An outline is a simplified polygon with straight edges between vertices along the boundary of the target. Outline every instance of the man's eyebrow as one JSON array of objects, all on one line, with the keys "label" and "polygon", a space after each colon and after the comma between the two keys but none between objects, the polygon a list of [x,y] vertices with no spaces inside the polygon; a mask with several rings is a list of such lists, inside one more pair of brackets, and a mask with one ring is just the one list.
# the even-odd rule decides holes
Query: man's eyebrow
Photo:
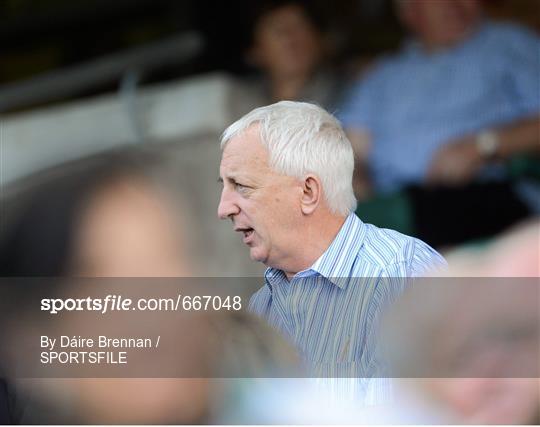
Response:
[{"label": "man's eyebrow", "polygon": [[233,175],[234,176],[227,176],[224,178],[220,176],[218,179],[218,182],[223,183],[225,181],[231,182],[233,183],[237,182],[237,177]]},{"label": "man's eyebrow", "polygon": [[220,176],[217,180],[218,183],[223,183],[223,180]]}]

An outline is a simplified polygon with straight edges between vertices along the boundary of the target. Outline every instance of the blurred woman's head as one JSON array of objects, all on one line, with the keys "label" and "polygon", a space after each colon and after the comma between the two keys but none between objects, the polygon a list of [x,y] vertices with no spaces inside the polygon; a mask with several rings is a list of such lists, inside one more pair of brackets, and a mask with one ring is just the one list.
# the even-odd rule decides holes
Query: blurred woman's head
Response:
[{"label": "blurred woman's head", "polygon": [[157,158],[132,152],[123,152],[98,156],[80,161],[31,178],[25,182],[26,189],[15,193],[10,200],[4,202],[8,210],[12,209],[10,222],[2,234],[0,248],[0,273],[4,276],[85,276],[109,277],[118,276],[175,276],[190,275],[184,249],[180,214],[173,206],[173,199],[158,182],[152,172],[160,166]]},{"label": "blurred woman's head", "polygon": [[249,54],[252,63],[269,74],[271,78],[288,79],[309,76],[317,66],[321,59],[322,49],[321,38],[314,20],[304,5],[297,1],[273,1],[259,4],[252,20],[251,43]]}]

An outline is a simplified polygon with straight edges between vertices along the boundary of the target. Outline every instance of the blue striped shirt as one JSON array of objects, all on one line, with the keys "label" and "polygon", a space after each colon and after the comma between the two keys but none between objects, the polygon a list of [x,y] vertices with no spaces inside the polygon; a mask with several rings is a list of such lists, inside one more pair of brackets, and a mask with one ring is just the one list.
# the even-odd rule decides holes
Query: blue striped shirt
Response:
[{"label": "blue striped shirt", "polygon": [[377,321],[384,306],[403,290],[403,277],[414,277],[424,275],[432,268],[445,265],[445,261],[436,251],[420,240],[389,230],[363,223],[355,214],[351,213],[328,248],[311,267],[298,273],[289,280],[283,271],[269,267],[265,273],[265,285],[250,299],[249,310],[264,318],[274,327],[291,339],[310,368],[313,377],[347,377],[366,378],[379,376],[379,369],[375,355]]}]

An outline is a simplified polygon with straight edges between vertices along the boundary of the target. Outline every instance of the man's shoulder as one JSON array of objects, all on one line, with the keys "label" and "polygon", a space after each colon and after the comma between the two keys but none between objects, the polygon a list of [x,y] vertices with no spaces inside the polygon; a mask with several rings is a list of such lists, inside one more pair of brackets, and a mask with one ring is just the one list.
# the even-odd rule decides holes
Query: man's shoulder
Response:
[{"label": "man's shoulder", "polygon": [[435,264],[441,264],[445,262],[440,254],[424,242],[416,238],[406,235],[394,230],[381,228],[371,224],[365,224],[366,228],[366,236],[363,244],[359,251],[359,258],[364,262],[373,263],[384,270],[390,266],[401,264],[415,265],[419,262],[428,264],[432,262]]},{"label": "man's shoulder", "polygon": [[525,35],[530,36],[537,39],[539,38],[534,32],[534,31],[527,27],[514,22],[506,21],[489,21],[484,24],[485,31],[489,34],[504,37],[520,36]]},{"label": "man's shoulder", "polygon": [[524,26],[512,22],[498,21],[499,22],[488,21],[481,27],[481,38],[491,45],[499,49],[509,45],[518,48],[524,43],[529,44],[531,43],[540,45],[540,37],[530,29]]}]

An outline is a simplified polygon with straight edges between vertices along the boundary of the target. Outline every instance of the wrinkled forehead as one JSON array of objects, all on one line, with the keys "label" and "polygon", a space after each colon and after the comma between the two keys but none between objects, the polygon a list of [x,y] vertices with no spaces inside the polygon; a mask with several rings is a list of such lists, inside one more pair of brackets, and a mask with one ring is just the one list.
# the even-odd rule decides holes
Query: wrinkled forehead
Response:
[{"label": "wrinkled forehead", "polygon": [[269,162],[269,154],[267,148],[262,144],[259,134],[259,126],[255,125],[235,135],[227,142],[222,151],[220,168],[222,172],[235,172],[247,170],[252,171],[266,172],[270,171]]},{"label": "wrinkled forehead", "polygon": [[222,151],[222,159],[231,156],[241,155],[244,157],[268,158],[268,151],[261,139],[260,125],[257,123],[251,125],[246,129],[240,131],[232,136],[225,144]]},{"label": "wrinkled forehead", "polygon": [[263,145],[261,126],[261,123],[258,121],[254,121],[247,124],[236,122],[228,128],[227,128],[222,137],[221,146],[222,153],[234,138],[234,140],[240,139],[256,142]]}]

